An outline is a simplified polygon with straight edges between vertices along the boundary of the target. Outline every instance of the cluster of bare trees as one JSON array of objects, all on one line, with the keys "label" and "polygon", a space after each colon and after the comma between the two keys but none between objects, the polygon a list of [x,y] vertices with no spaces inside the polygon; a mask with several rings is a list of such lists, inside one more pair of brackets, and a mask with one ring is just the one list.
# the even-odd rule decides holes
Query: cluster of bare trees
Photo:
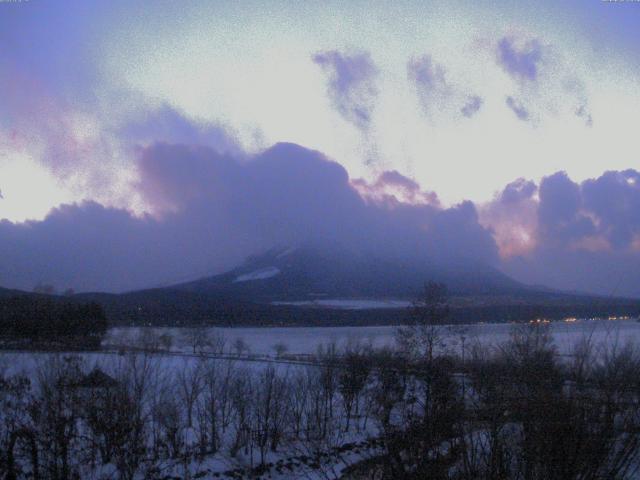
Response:
[{"label": "cluster of bare trees", "polygon": [[[242,466],[247,472],[286,457],[307,458],[306,467],[322,471],[329,478],[338,478],[343,470],[330,467],[350,465],[348,478],[539,479],[632,478],[637,473],[640,433],[640,353],[634,346],[611,343],[597,348],[584,341],[568,359],[557,355],[545,326],[537,325],[516,328],[509,342],[494,350],[473,346],[466,357],[442,355],[410,357],[397,350],[376,350],[356,344],[339,350],[332,344],[318,351],[315,365],[288,367],[271,365],[248,368],[238,361],[204,358],[169,358],[145,354],[111,357],[101,368],[111,376],[101,375],[80,356],[40,356],[30,376],[4,375],[0,381],[0,478],[72,479],[77,478],[163,478],[170,474],[187,477],[193,463],[218,456],[228,465]],[[368,438],[371,444],[353,450],[349,446]]]},{"label": "cluster of bare trees", "polygon": [[86,357],[53,355],[39,357],[29,375],[0,375],[0,478],[44,478],[57,480],[106,476],[127,479],[142,475],[148,478],[162,478],[170,473],[188,475],[188,465],[217,455],[230,464],[251,469],[290,454],[305,454],[341,445],[348,432],[363,432],[362,398],[368,377],[367,359],[363,351],[351,348],[343,363],[337,349],[333,346],[318,352],[318,366],[245,365],[241,362],[200,357],[166,357],[145,353],[111,356],[100,365],[90,364]]},{"label": "cluster of bare trees", "polygon": [[106,341],[105,347],[152,352],[172,351],[176,348],[192,354],[205,354],[220,355],[232,353],[249,353],[249,348],[241,338],[237,338],[232,344],[221,330],[204,326],[182,327],[177,335],[170,330],[146,327],[132,330],[126,329],[112,331]]},{"label": "cluster of bare trees", "polygon": [[534,323],[515,325],[508,341],[496,348],[473,344],[465,356],[465,349],[452,355],[434,348],[445,334],[464,335],[464,331],[442,326],[447,313],[446,292],[440,285],[427,285],[423,310],[418,310],[415,323],[399,330],[399,351],[375,355],[371,383],[378,412],[378,433],[383,452],[350,469],[350,478],[486,480],[493,479],[553,480],[568,479],[633,479],[640,475],[640,350],[636,344],[612,338],[606,343],[594,345],[587,336],[567,356],[560,356],[555,348],[548,323]]},{"label": "cluster of bare trees", "polygon": [[373,390],[377,395],[379,436],[384,452],[352,468],[351,478],[416,479],[451,479],[460,480],[483,479],[615,479],[638,478],[640,463],[640,351],[636,345],[612,343],[595,346],[584,340],[569,357],[558,356],[545,325],[528,325],[515,327],[510,340],[496,349],[474,347],[465,363],[461,358],[441,355],[406,361],[406,357],[390,354],[373,368]]}]

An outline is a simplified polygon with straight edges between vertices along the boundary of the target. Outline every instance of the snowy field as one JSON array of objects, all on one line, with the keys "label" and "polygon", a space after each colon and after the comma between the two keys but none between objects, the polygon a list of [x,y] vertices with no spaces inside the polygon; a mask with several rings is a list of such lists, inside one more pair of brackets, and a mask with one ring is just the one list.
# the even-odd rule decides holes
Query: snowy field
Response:
[{"label": "snowy field", "polygon": [[[373,326],[369,327],[302,327],[280,328],[206,328],[206,335],[224,339],[223,351],[212,352],[209,348],[203,348],[206,353],[230,354],[253,370],[265,367],[264,361],[276,360],[276,345],[284,346],[287,356],[303,356],[315,354],[319,349],[334,344],[340,352],[349,345],[370,345],[376,348],[395,345],[396,326]],[[171,346],[167,349],[160,347],[158,352],[162,357],[163,368],[171,369],[173,364],[181,365],[184,358],[196,360],[184,328],[161,328],[119,327],[110,329],[103,343],[104,348],[110,352],[81,354],[88,364],[112,365],[119,356],[111,353],[121,347],[140,347],[142,340],[148,339],[151,335],[171,337]],[[621,346],[629,342],[637,342],[640,346],[640,322],[633,320],[578,320],[570,322],[552,322],[550,326],[556,348],[560,354],[570,354],[577,342],[587,339],[596,347],[606,344],[610,346],[616,344]],[[467,351],[475,344],[494,347],[508,341],[513,324],[477,324],[442,327],[439,350],[461,353],[463,343]],[[19,370],[30,370],[47,357],[47,353],[15,352],[0,352],[0,371],[15,373]],[[241,339],[247,349],[237,358],[234,345]]]},{"label": "snowy field", "polygon": [[[334,343],[340,348],[352,343],[365,343],[375,347],[394,346],[397,327],[391,326],[372,326],[370,327],[284,327],[262,328],[213,328],[209,332],[224,336],[227,351],[231,350],[233,343],[241,338],[247,346],[252,355],[274,355],[274,345],[285,345],[288,354],[314,354],[319,347]],[[550,326],[558,351],[563,354],[570,353],[575,343],[588,337],[595,345],[603,343],[640,341],[640,322],[633,320],[577,320],[552,322]],[[484,345],[498,345],[508,340],[513,324],[476,324],[442,327],[442,348],[459,351],[463,342],[467,347],[477,342]],[[110,330],[104,343],[110,345],[126,342],[134,343],[136,338],[144,337],[146,328],[123,327]],[[173,340],[172,350],[189,350],[183,335],[184,329],[176,328],[155,328],[154,332],[169,334]]]},{"label": "snowy field", "polygon": [[[295,355],[314,354],[320,348],[334,343],[339,351],[349,344],[370,344],[375,347],[394,346],[396,327],[303,328],[112,328],[104,342],[105,351],[80,353],[82,370],[87,373],[97,367],[131,388],[129,401],[137,402],[143,415],[147,460],[137,459],[141,466],[133,478],[206,478],[339,479],[343,469],[377,453],[378,446],[369,440],[378,436],[376,397],[372,376],[361,386],[354,407],[345,401],[337,379],[322,383],[327,374],[338,375],[336,371],[315,364],[308,366]],[[596,347],[640,341],[640,323],[633,320],[578,320],[549,324],[558,352],[568,355],[577,342],[587,339]],[[0,352],[0,378],[21,373],[33,379],[35,395],[45,395],[37,385],[67,361],[64,354],[25,352]],[[458,352],[476,343],[495,347],[507,341],[514,324],[479,324],[442,327],[439,348]],[[80,462],[88,452],[95,456],[94,443],[81,443],[92,431],[83,423],[70,457],[83,479],[119,478],[118,463],[113,461],[94,467]],[[125,353],[126,347],[147,348],[157,349],[153,355]],[[194,354],[194,339],[207,338]],[[29,423],[29,428],[43,435],[36,423]],[[134,386],[144,388],[139,396],[133,396]],[[278,437],[278,448],[271,450],[269,444]],[[162,476],[149,477],[149,471],[162,471]],[[252,474],[257,467],[264,468],[262,476]],[[233,353],[239,343],[245,346],[241,353]],[[211,448],[215,426],[216,450]],[[52,454],[43,446],[44,455]]]}]

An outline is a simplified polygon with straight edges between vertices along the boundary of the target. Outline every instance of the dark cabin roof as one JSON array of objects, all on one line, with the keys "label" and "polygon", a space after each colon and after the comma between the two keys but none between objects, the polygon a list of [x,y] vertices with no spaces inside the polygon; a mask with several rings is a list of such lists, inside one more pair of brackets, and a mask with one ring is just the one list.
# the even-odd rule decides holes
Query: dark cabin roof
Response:
[{"label": "dark cabin roof", "polygon": [[76,383],[75,382],[74,387],[81,388],[112,388],[118,385],[118,382],[110,376],[101,370],[96,368]]}]

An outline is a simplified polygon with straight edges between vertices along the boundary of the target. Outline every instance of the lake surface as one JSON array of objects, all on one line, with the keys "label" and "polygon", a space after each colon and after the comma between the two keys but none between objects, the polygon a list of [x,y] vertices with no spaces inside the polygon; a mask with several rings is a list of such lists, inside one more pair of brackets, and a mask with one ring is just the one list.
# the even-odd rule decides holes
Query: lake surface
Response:
[{"label": "lake surface", "polygon": [[[378,347],[394,345],[397,326],[379,326],[357,327],[348,327],[303,327],[237,328],[211,328],[211,332],[224,335],[228,349],[235,340],[240,338],[246,343],[253,354],[270,355],[274,352],[274,344],[285,344],[290,354],[307,354],[316,352],[319,346],[334,343],[341,347],[351,342],[363,342]],[[577,320],[572,322],[551,322],[550,327],[554,341],[560,353],[570,353],[576,343],[583,339],[589,339],[595,344],[621,345],[629,341],[640,342],[640,322],[633,320]],[[459,349],[463,341],[467,347],[476,342],[486,345],[498,345],[507,341],[514,326],[513,324],[475,324],[442,328],[443,348]],[[132,342],[149,329],[139,327],[119,327],[110,330],[104,344],[113,343],[127,337]],[[184,335],[185,330],[178,328],[155,328],[157,333],[169,333],[173,338],[174,349],[188,349]]]}]

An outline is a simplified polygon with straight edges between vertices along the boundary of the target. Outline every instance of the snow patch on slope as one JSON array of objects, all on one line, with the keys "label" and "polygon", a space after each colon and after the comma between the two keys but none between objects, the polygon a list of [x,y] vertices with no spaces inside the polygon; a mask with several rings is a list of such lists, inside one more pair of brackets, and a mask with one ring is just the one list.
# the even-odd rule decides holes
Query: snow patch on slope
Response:
[{"label": "snow patch on slope", "polygon": [[392,308],[405,308],[410,306],[412,302],[401,300],[385,300],[363,299],[320,299],[322,300],[298,301],[276,301],[271,303],[274,305],[309,306],[314,307],[340,309],[353,310],[369,309]]},{"label": "snow patch on slope", "polygon": [[276,258],[279,259],[286,257],[293,253],[297,250],[297,247],[289,247],[277,255]]},{"label": "snow patch on slope", "polygon": [[265,279],[270,278],[280,273],[279,269],[275,267],[267,267],[255,271],[237,276],[234,280],[233,283],[243,282],[248,281]]}]

